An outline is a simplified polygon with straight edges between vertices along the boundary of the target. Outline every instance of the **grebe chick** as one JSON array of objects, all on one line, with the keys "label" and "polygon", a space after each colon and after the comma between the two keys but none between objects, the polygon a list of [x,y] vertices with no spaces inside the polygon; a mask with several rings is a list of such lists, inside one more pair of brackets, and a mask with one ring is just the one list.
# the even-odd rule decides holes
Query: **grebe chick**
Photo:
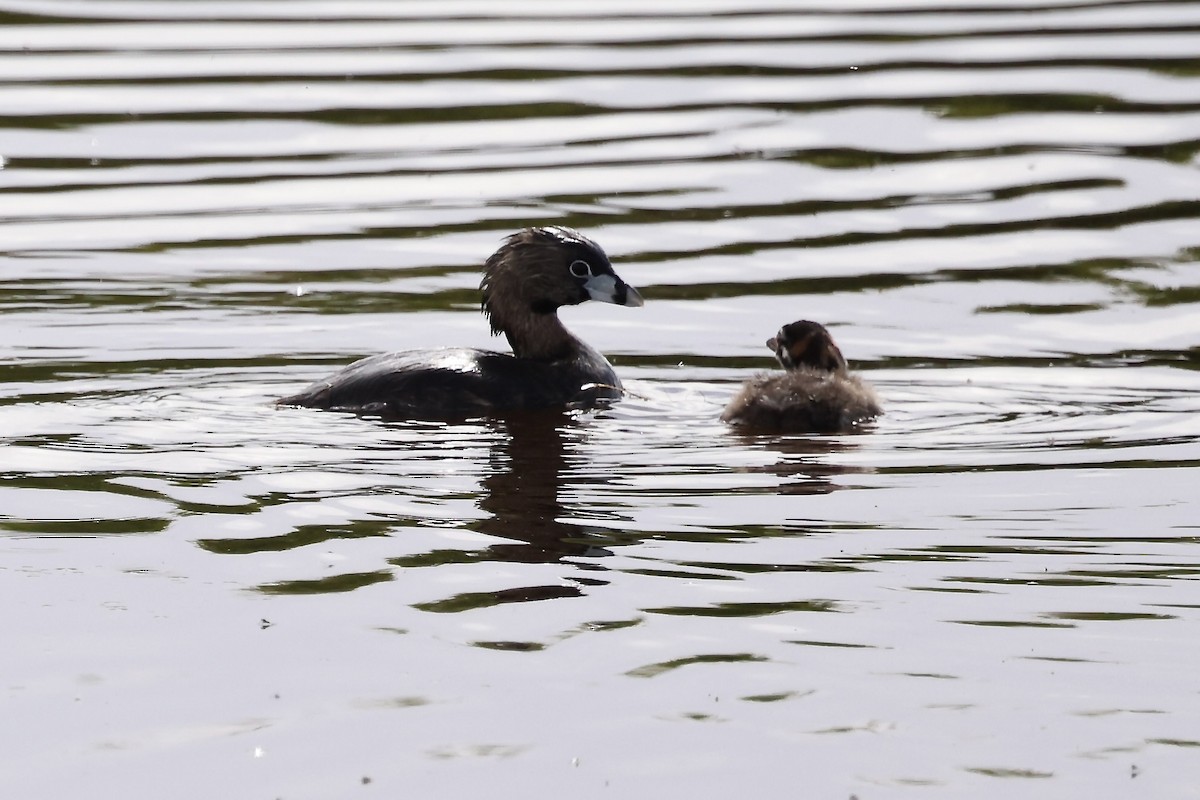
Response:
[{"label": "grebe chick", "polygon": [[571,334],[558,319],[557,308],[591,300],[636,307],[644,305],[641,295],[617,276],[603,250],[594,242],[568,227],[528,228],[510,236],[486,262],[481,285],[483,314],[489,319],[493,335],[505,334],[513,354],[465,348],[421,350],[366,357],[290,396],[277,400],[277,404],[384,416],[389,419],[457,419],[521,410],[595,406],[598,401],[620,397],[622,384],[604,356]]},{"label": "grebe chick", "polygon": [[782,327],[766,344],[786,371],[782,373],[764,373],[751,378],[725,408],[721,419],[735,426],[774,431],[830,433],[850,431],[858,423],[872,419],[884,413],[874,389],[858,377],[850,374],[843,355],[824,326],[810,321],[797,321]]}]

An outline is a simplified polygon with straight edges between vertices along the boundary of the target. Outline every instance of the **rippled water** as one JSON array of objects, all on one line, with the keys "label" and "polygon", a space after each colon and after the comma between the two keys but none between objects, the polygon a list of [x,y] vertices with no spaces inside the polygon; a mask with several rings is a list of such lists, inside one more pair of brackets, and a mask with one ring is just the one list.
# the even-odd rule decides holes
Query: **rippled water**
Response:
[{"label": "rippled water", "polygon": [[[479,2],[28,2],[0,5],[0,546],[0,777],[12,797],[71,797],[111,786],[125,797],[313,797],[497,794],[755,794],[767,797],[1197,797],[1200,465],[1200,4],[1181,2],[925,4],[734,2],[496,4]],[[564,312],[568,325],[611,358],[631,394],[610,411],[442,425],[390,423],[272,406],[270,402],[362,354],[443,344],[493,346],[477,305],[478,266],[504,235],[526,224],[572,224],[598,240],[648,301],[642,310],[589,305]],[[797,317],[821,320],[884,398],[888,414],[864,433],[841,436],[746,436],[723,427],[717,415],[743,379],[771,366],[763,339]]]}]

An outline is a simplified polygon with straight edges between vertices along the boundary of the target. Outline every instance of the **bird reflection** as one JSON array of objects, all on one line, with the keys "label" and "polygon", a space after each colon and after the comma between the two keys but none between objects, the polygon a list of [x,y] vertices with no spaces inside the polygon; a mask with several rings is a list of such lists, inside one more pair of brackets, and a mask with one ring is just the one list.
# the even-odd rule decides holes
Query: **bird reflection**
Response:
[{"label": "bird reflection", "polygon": [[[607,585],[613,547],[637,544],[645,534],[618,524],[623,511],[614,510],[610,519],[593,523],[603,511],[574,498],[581,494],[602,496],[614,489],[611,475],[585,467],[583,446],[589,427],[567,412],[543,411],[516,413],[457,426],[416,429],[402,424],[399,446],[373,446],[382,452],[395,448],[410,454],[426,445],[429,455],[417,454],[417,462],[448,459],[457,462],[466,443],[488,442],[487,463],[475,504],[483,516],[464,525],[492,541],[484,548],[437,548],[389,558],[386,567],[369,571],[273,582],[256,587],[268,594],[309,594],[346,591],[395,579],[396,570],[474,563],[570,564],[570,579],[455,594],[413,605],[421,610],[451,613],[508,603],[582,596],[589,586]],[[739,468],[717,462],[713,467],[771,476],[774,480],[756,481],[754,490],[793,495],[824,494],[837,489],[836,476],[865,470],[832,462],[831,456],[857,447],[853,437],[728,433],[733,443],[769,454],[764,463]],[[368,515],[336,525],[317,523],[300,525],[284,533],[250,537],[240,536],[198,540],[199,545],[212,552],[240,554],[288,550],[327,541],[386,536],[415,523],[406,511],[398,516]],[[761,526],[741,526],[728,518],[707,533],[714,542],[761,536]],[[679,491],[686,495],[693,490],[687,468],[677,473]],[[634,462],[654,451],[652,444],[629,455]],[[685,430],[668,428],[659,434],[672,441]]]},{"label": "bird reflection", "polygon": [[840,475],[870,472],[870,468],[833,463],[829,461],[829,456],[859,449],[852,435],[836,437],[815,435],[759,434],[738,432],[734,434],[743,445],[777,453],[780,457],[775,463],[745,467],[744,472],[774,475],[783,481],[776,491],[780,494],[794,495],[828,494],[842,487],[833,480]]},{"label": "bird reflection", "polygon": [[499,560],[533,563],[557,561],[567,556],[604,556],[611,552],[587,540],[592,534],[587,526],[563,521],[568,512],[561,499],[574,441],[565,434],[573,423],[569,415],[557,412],[530,412],[510,415],[489,423],[501,433],[491,455],[493,472],[483,480],[483,490],[478,506],[490,515],[474,524],[475,531],[511,541],[492,545],[487,550],[487,557]]},{"label": "bird reflection", "polygon": [[[554,563],[573,557],[588,557],[574,565],[579,571],[606,571],[591,558],[612,554],[597,541],[612,541],[612,535],[604,528],[563,521],[570,513],[561,498],[572,458],[574,439],[569,433],[575,421],[567,414],[559,411],[517,412],[482,422],[495,434],[489,458],[491,471],[483,480],[478,506],[487,516],[470,524],[468,529],[503,540],[467,554],[460,551],[440,551],[388,560],[395,567],[435,566],[448,561],[479,563],[497,562]],[[418,609],[436,612],[456,612],[508,603],[582,596],[585,586],[606,584],[607,580],[574,575],[570,582],[518,586],[488,591],[466,593],[415,605]]]}]

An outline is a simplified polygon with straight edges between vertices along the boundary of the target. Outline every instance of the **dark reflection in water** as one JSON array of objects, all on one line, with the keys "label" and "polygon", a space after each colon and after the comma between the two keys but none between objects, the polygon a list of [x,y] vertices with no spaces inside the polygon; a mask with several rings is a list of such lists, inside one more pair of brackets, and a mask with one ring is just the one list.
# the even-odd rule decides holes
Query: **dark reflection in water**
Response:
[{"label": "dark reflection in water", "polygon": [[604,556],[610,553],[593,539],[608,532],[563,520],[570,514],[561,499],[569,463],[574,456],[575,439],[563,435],[574,423],[569,415],[557,412],[538,412],[512,415],[484,422],[495,434],[489,457],[491,471],[483,480],[477,507],[489,516],[468,526],[470,530],[510,541],[492,545],[480,551],[465,554],[460,550],[445,550],[393,559],[390,563],[402,567],[419,567],[482,561],[506,561],[528,563],[555,562],[567,556]]},{"label": "dark reflection in water", "polygon": [[[779,453],[780,459],[773,464],[748,467],[744,471],[772,475],[784,480],[777,489],[779,494],[795,495],[826,494],[841,488],[832,479],[841,474],[870,472],[870,468],[835,463],[828,460],[830,455],[854,450],[857,446],[852,435],[837,437],[817,435],[771,435],[737,432],[736,436],[742,446],[752,447],[756,446]],[[873,426],[862,426],[855,436],[868,434]]]},{"label": "dark reflection in water", "polygon": [[533,563],[559,560],[567,556],[603,557],[612,553],[590,538],[601,532],[564,519],[570,515],[562,500],[569,462],[578,457],[575,451],[577,439],[564,436],[566,426],[571,424],[569,418],[555,412],[510,416],[497,423],[507,434],[493,450],[491,460],[495,470],[485,481],[478,507],[492,515],[474,526],[478,532],[520,543],[492,545],[486,552],[488,559]]},{"label": "dark reflection in water", "polygon": [[[482,479],[476,507],[487,516],[460,524],[466,529],[501,540],[478,549],[443,548],[388,559],[388,567],[311,579],[284,580],[258,586],[266,594],[311,594],[344,592],[393,579],[394,569],[495,562],[532,564],[569,563],[578,570],[567,583],[524,586],[460,594],[415,606],[425,611],[458,612],[508,603],[581,596],[588,586],[607,585],[601,560],[613,555],[613,548],[639,544],[647,534],[620,526],[620,513],[587,506],[598,497],[617,495],[604,503],[635,511],[641,491],[616,480],[612,471],[589,464],[589,453],[595,451],[588,439],[589,426],[567,412],[520,413],[473,424],[489,443],[488,472]],[[759,486],[752,491],[804,496],[827,494],[838,488],[834,476],[866,469],[832,462],[829,456],[856,448],[855,437],[735,435],[729,445],[764,450],[774,455],[766,464],[732,468],[736,471],[769,476],[779,481],[774,488]],[[335,524],[305,523],[288,531],[246,538],[204,538],[196,543],[213,554],[240,555],[287,551],[335,541],[406,535],[411,518],[372,515]],[[727,519],[704,534],[707,540],[718,542],[777,535],[804,535],[802,528],[743,524]],[[423,474],[462,457],[457,450],[438,448],[436,454],[418,459]],[[424,429],[413,433],[434,440],[446,437],[449,429]],[[657,533],[657,537],[695,539],[695,532]],[[636,465],[637,454],[626,454],[620,460]],[[593,500],[568,500],[568,495],[587,496]],[[687,486],[679,487],[682,496],[693,493]]]},{"label": "dark reflection in water", "polygon": [[[597,532],[577,523],[564,521],[570,515],[561,498],[574,440],[564,436],[564,428],[572,424],[569,416],[556,412],[513,414],[487,423],[500,432],[489,458],[493,471],[483,481],[478,507],[490,515],[470,526],[474,531],[507,540],[470,554],[444,552],[391,560],[396,567],[424,566],[445,561],[446,555],[456,560],[549,563],[573,556],[598,558],[611,553],[592,539]],[[577,585],[544,585],[509,588],[497,591],[460,594],[450,598],[416,606],[426,611],[453,612],[507,603],[579,596],[583,593],[580,584],[603,585],[605,581],[576,578]],[[589,564],[581,568],[598,570],[603,568]]]},{"label": "dark reflection in water", "polygon": [[392,520],[357,520],[349,524],[333,525],[307,524],[298,526],[285,534],[236,539],[208,538],[198,540],[197,544],[204,549],[214,553],[233,555],[245,555],[262,552],[285,551],[330,541],[342,540],[374,536],[385,536],[394,525]]},{"label": "dark reflection in water", "polygon": [[[579,459],[576,450],[581,438],[565,434],[577,426],[571,415],[558,412],[539,412],[512,415],[470,424],[490,433],[489,473],[483,479],[477,507],[488,515],[464,527],[504,541],[473,552],[447,548],[388,560],[393,567],[409,568],[496,561],[527,563],[552,563],[571,557],[597,558],[612,554],[605,545],[638,542],[638,537],[614,536],[610,529],[566,521],[572,514],[562,499],[571,462]],[[404,534],[404,525],[395,518],[381,519],[376,516],[333,525],[303,524],[285,533],[246,538],[209,538],[198,540],[197,545],[213,553],[239,555],[288,550],[331,541]],[[426,611],[453,612],[505,603],[580,595],[580,585],[604,583],[600,580],[575,577],[575,586],[535,586],[459,595],[445,600],[418,606]],[[308,580],[291,580],[262,585],[258,590],[271,594],[305,594],[346,591],[392,579],[387,569]],[[463,457],[452,446],[448,452],[440,450],[432,459],[452,461]],[[414,432],[430,439],[445,438],[448,429],[426,429]],[[578,565],[583,570],[602,570],[592,562]],[[421,460],[423,471],[435,470],[427,457]],[[603,479],[575,476],[575,482]]]}]

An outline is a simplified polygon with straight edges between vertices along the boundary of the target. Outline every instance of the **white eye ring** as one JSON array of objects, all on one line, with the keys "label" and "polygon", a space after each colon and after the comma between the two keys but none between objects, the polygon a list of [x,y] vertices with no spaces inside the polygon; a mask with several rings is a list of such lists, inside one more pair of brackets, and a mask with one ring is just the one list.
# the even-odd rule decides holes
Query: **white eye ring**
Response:
[{"label": "white eye ring", "polygon": [[580,260],[575,260],[569,266],[569,272],[575,277],[581,279],[593,277],[592,268],[587,262]]}]

